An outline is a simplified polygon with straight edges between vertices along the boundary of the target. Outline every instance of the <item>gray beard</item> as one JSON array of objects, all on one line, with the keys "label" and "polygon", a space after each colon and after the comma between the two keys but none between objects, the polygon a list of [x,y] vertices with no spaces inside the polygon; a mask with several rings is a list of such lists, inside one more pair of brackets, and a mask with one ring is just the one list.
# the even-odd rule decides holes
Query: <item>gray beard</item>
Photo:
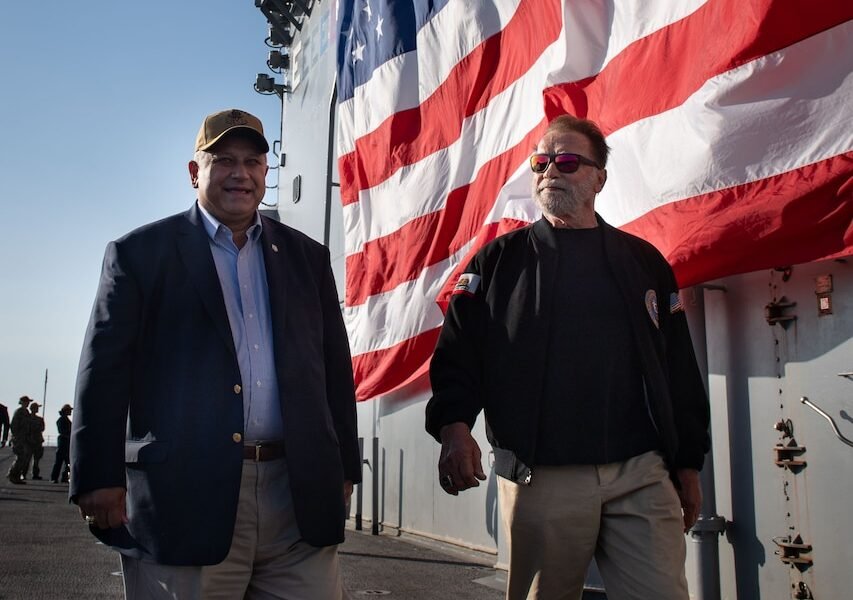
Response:
[{"label": "gray beard", "polygon": [[545,198],[538,190],[534,190],[534,197],[539,207],[545,214],[563,219],[568,218],[575,217],[583,213],[587,204],[586,198],[595,198],[595,193],[592,184],[588,182],[576,185],[564,190],[559,194],[549,194]]}]

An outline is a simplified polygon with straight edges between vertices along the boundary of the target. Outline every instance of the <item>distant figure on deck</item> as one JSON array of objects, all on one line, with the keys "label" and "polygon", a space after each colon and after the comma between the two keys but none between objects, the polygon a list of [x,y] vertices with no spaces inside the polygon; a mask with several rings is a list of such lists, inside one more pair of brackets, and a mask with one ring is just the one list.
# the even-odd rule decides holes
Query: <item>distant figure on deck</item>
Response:
[{"label": "distant figure on deck", "polygon": [[72,423],[69,417],[74,409],[68,404],[64,404],[59,412],[59,417],[56,422],[58,435],[57,442],[57,449],[54,463],[51,474],[51,481],[54,483],[66,483],[69,479],[70,453],[70,440]]},{"label": "distant figure on deck", "polygon": [[30,425],[31,421],[28,406],[32,400],[24,394],[19,400],[20,405],[13,415],[10,426],[11,436],[10,442],[16,459],[7,475],[10,482],[14,484],[23,484],[25,475],[28,469],[32,451],[29,440]]},{"label": "distant figure on deck", "polygon": [[8,441],[10,431],[10,420],[7,407],[0,403],[0,448],[5,447]]},{"label": "distant figure on deck", "polygon": [[343,593],[336,547],[344,540],[345,505],[361,472],[351,358],[327,248],[300,232],[259,214],[257,208],[265,193],[268,145],[259,119],[236,108],[207,116],[198,133],[188,178],[199,195],[189,210],[137,229],[107,246],[99,286],[80,361],[72,431],[70,496],[97,537],[121,553],[126,598],[212,599],[265,598],[341,599]]},{"label": "distant figure on deck", "polygon": [[32,402],[29,407],[30,413],[29,446],[30,444],[32,463],[32,480],[40,480],[44,479],[40,475],[40,461],[44,453],[44,440],[43,433],[45,429],[45,424],[44,420],[38,413],[40,406],[37,402]]},{"label": "distant figure on deck", "polygon": [[484,410],[498,481],[499,504],[510,551],[507,599],[581,599],[586,570],[594,556],[610,599],[687,600],[684,532],[695,523],[702,500],[698,474],[709,446],[709,408],[673,272],[663,257],[651,244],[607,225],[595,211],[594,200],[605,184],[609,147],[596,124],[567,115],[552,120],[530,159],[532,193],[544,216],[538,222],[495,239],[475,255],[456,285],[431,364],[432,397],[427,406],[426,428],[442,445],[438,467],[439,483],[452,496],[485,480],[479,447],[470,432],[480,411]]}]

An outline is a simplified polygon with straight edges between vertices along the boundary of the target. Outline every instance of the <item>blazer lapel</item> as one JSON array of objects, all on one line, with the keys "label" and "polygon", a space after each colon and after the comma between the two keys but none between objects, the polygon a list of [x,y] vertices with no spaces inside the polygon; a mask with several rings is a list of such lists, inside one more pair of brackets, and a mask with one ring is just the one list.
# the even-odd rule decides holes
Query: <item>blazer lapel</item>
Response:
[{"label": "blazer lapel", "polygon": [[279,380],[280,389],[284,389],[285,383],[297,367],[298,355],[293,346],[294,339],[292,322],[288,318],[287,308],[291,294],[298,292],[299,277],[294,271],[297,261],[293,260],[293,254],[295,250],[281,230],[268,218],[261,216],[263,224],[261,239],[269,297],[270,312],[273,331],[273,345],[277,375]]},{"label": "blazer lapel", "polygon": [[[287,241],[265,222],[262,229],[261,241],[266,273],[272,322],[274,332],[282,330],[286,324],[286,305],[288,295],[285,290],[292,289],[293,281],[295,276],[292,272],[292,265],[294,261],[285,258],[288,251],[286,247]],[[266,221],[266,217],[262,217],[262,221]]]},{"label": "blazer lapel", "polygon": [[210,250],[208,236],[201,221],[202,216],[196,204],[186,214],[187,220],[180,224],[178,239],[178,248],[190,279],[197,291],[219,334],[232,354],[236,357],[236,353],[222,291],[212,254]]}]

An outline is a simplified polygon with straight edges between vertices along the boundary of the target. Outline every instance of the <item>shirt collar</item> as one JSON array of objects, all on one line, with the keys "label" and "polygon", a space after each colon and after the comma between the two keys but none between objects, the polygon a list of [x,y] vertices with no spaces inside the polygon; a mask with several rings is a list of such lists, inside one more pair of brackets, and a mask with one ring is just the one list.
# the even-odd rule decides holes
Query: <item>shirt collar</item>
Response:
[{"label": "shirt collar", "polygon": [[[204,218],[202,221],[206,232],[211,239],[215,240],[218,231],[222,230],[229,240],[233,238],[230,230],[198,202],[197,205]],[[257,241],[261,233],[262,223],[258,212],[256,209],[253,223],[247,230],[247,237],[253,241]]]}]

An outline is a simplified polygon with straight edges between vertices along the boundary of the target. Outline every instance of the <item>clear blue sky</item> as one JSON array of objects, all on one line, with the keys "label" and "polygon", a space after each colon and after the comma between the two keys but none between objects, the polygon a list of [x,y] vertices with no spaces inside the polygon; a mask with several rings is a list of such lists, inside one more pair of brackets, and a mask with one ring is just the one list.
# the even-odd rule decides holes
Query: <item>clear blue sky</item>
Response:
[{"label": "clear blue sky", "polygon": [[[60,405],[73,402],[77,361],[96,288],[105,244],[135,227],[188,208],[195,198],[186,172],[196,133],[204,115],[224,108],[241,107],[263,119],[269,140],[278,139],[281,105],[277,96],[259,96],[252,88],[257,73],[267,72],[266,20],[251,0],[151,0],[133,3],[98,0],[71,3],[48,0],[44,2],[12,2],[4,4],[0,26],[0,194],[3,233],[0,242],[0,401],[12,411],[23,393],[42,403],[45,368],[49,370],[46,422],[48,434],[53,435]],[[271,172],[267,184],[275,185],[275,172]]]}]

